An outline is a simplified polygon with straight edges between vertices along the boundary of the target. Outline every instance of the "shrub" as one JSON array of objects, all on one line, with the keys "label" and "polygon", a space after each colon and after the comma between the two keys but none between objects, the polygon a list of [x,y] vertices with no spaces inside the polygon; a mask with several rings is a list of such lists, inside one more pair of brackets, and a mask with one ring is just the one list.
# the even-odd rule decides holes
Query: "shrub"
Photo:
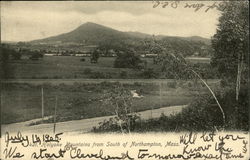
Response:
[{"label": "shrub", "polygon": [[84,70],[84,74],[91,74],[92,73],[92,69],[88,68],[85,68]]},{"label": "shrub", "polygon": [[49,79],[49,77],[47,76],[43,76],[40,78],[45,79]]},{"label": "shrub", "polygon": [[98,128],[95,128],[95,131],[104,131],[104,132],[108,131],[127,132],[134,130],[135,121],[139,117],[135,114],[131,113],[132,105],[132,95],[130,91],[122,86],[114,86],[114,87],[108,90],[104,91],[104,92],[101,98],[103,107],[105,108],[109,107],[111,113],[116,116],[108,121],[101,122]]},{"label": "shrub", "polygon": [[192,82],[188,82],[187,86],[190,88],[193,86]]},{"label": "shrub", "polygon": [[85,62],[86,61],[85,58],[83,58],[79,61]]},{"label": "shrub", "polygon": [[128,74],[127,75],[127,71],[121,71],[120,73],[120,77],[123,78],[127,78]]},{"label": "shrub", "polygon": [[43,54],[42,54],[38,52],[33,52],[29,58],[29,59],[34,60],[39,60],[39,58],[43,58]]},{"label": "shrub", "polygon": [[56,75],[52,78],[57,79],[59,79],[61,77]]},{"label": "shrub", "polygon": [[131,68],[136,69],[140,68],[140,63],[142,63],[142,61],[139,56],[132,52],[129,51],[125,53],[119,53],[117,56],[117,57],[114,62],[114,67],[117,68]]},{"label": "shrub", "polygon": [[100,72],[93,72],[90,76],[90,78],[98,79],[99,78],[103,78],[104,76],[104,74]]},{"label": "shrub", "polygon": [[92,63],[97,63],[100,56],[100,52],[97,50],[96,50],[91,54],[90,61]]},{"label": "shrub", "polygon": [[[102,122],[100,122],[98,127],[93,127],[92,132],[97,132],[95,133],[102,132],[121,132],[121,127],[123,131],[126,131],[128,126],[127,126],[128,124],[124,122],[125,123],[119,124],[120,117],[119,119],[116,115],[115,117],[108,119],[110,120],[105,120]],[[129,125],[130,131],[134,131],[136,126],[136,121],[137,121],[141,118],[136,114],[131,114],[133,115],[128,115],[127,120],[129,123]]]},{"label": "shrub", "polygon": [[226,113],[226,120],[227,124],[226,124],[228,129],[247,130],[249,130],[249,107],[248,109],[249,103],[249,98],[248,87],[246,86],[242,86],[239,97],[239,99],[240,100],[236,101],[235,96],[235,91],[234,89],[226,90],[226,92],[225,93],[220,95],[219,100],[223,105],[222,107]]},{"label": "shrub", "polygon": [[172,88],[176,88],[177,86],[177,82],[175,81],[173,82],[169,82],[167,83],[167,87]]},{"label": "shrub", "polygon": [[148,68],[144,70],[141,74],[142,77],[145,78],[149,78],[147,79],[152,78],[157,78],[158,76],[158,74],[152,69],[154,68]]},{"label": "shrub", "polygon": [[96,72],[92,72],[92,75],[91,73],[90,78],[97,79],[106,79],[104,78],[108,79],[113,77],[112,76],[111,73]]},{"label": "shrub", "polygon": [[[136,124],[136,131],[187,131],[185,130],[192,131],[202,131],[207,130],[211,131],[217,129],[221,129],[223,126],[223,121],[222,114],[215,101],[213,97],[209,94],[210,95],[203,95],[195,99],[190,105],[183,109],[181,113],[167,117],[167,116],[163,115],[158,119],[153,119],[141,122]],[[226,117],[226,123],[224,126],[225,129],[230,130],[245,130],[245,131],[249,130],[249,118],[248,105],[249,105],[247,89],[243,89],[241,92],[239,101],[237,102],[235,99],[235,91],[233,90],[226,91],[224,94],[218,95],[218,99],[224,110]]]},{"label": "shrub", "polygon": [[134,85],[140,87],[142,86],[142,83],[138,82],[134,82]]},{"label": "shrub", "polygon": [[112,74],[110,73],[105,73],[104,76],[105,74],[105,78],[110,79],[112,78]]},{"label": "shrub", "polygon": [[[235,91],[232,89],[220,91],[222,94],[216,93],[218,99],[225,113],[226,117],[226,123],[227,124],[223,125],[223,121],[222,114],[213,97],[209,94],[205,95],[201,95],[195,99],[192,103],[185,108],[179,113],[175,115],[165,116],[163,113],[160,118],[147,120],[143,120],[138,121],[138,117],[134,122],[132,131],[135,132],[160,131],[208,131],[219,130],[223,128],[227,130],[238,130],[249,131],[249,112],[248,107],[249,103],[247,86],[241,90],[239,98],[240,98],[237,102],[235,99]],[[99,128],[95,128],[94,132],[109,131],[119,131],[119,126],[110,121],[100,124]]]},{"label": "shrub", "polygon": [[119,129],[119,125],[118,125],[116,120],[114,119],[116,118],[110,118],[109,120],[105,120],[102,122],[100,122],[98,127],[93,127],[92,131],[95,132],[117,132],[121,129]]},{"label": "shrub", "polygon": [[22,54],[20,52],[13,50],[11,54],[12,58],[15,60],[20,60],[22,56]]}]

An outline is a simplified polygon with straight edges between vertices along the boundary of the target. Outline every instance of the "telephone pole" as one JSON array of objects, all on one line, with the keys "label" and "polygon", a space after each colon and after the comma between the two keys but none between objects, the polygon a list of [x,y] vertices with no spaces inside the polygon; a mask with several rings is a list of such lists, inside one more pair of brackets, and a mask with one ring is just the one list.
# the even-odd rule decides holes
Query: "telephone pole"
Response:
[{"label": "telephone pole", "polygon": [[159,85],[160,87],[160,107],[162,107],[162,83],[161,81]]},{"label": "telephone pole", "polygon": [[44,99],[43,90],[43,86],[41,89],[42,98],[41,99],[42,106],[41,104],[42,108],[42,123],[44,120]]},{"label": "telephone pole", "polygon": [[55,107],[54,112],[54,123],[53,132],[55,135],[56,125],[56,114],[57,104],[57,100],[58,100],[56,95]]}]

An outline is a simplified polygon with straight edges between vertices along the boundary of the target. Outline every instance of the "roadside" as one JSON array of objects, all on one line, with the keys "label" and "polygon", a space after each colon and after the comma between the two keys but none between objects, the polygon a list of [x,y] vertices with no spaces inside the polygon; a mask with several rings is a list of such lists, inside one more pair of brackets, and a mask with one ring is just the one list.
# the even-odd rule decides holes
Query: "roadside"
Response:
[{"label": "roadside", "polygon": [[[113,83],[118,82],[124,84],[144,83],[149,84],[165,84],[167,83],[177,81],[174,79],[4,79],[6,80],[1,80],[1,83],[5,84],[6,83],[26,83],[36,85],[40,85],[45,83],[49,83],[54,85],[63,84],[67,85],[71,85],[75,83],[95,84],[97,83],[108,82]],[[210,84],[215,84],[220,82],[220,79],[207,79],[207,82]],[[185,82],[189,82],[187,81],[185,80]],[[190,81],[192,81],[191,79]]]},{"label": "roadside", "polygon": [[[78,134],[90,132],[91,130],[94,126],[98,126],[99,123],[105,120],[107,120],[114,116],[106,116],[102,117],[99,117],[87,119],[69,121],[65,122],[60,122],[56,123],[56,132],[58,133],[63,132],[67,134]],[[32,121],[33,120],[30,121],[16,123],[5,125],[1,125],[2,135],[7,132],[11,133],[15,133],[19,131],[23,133],[52,133],[53,131],[54,123],[36,125],[30,126],[29,125]],[[143,111],[138,113],[142,119],[159,118],[163,112],[166,116],[168,116],[181,112],[183,108],[187,106],[188,105],[184,105],[180,106],[172,106],[160,108],[159,109],[149,110]]]}]

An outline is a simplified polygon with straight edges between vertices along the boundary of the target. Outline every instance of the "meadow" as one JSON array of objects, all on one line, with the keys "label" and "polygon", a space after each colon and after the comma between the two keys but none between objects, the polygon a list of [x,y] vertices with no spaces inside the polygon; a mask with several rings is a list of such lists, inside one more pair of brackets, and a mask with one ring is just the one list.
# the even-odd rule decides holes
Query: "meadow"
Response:
[{"label": "meadow", "polygon": [[[20,79],[79,79],[84,78],[97,79],[101,78],[106,79],[117,79],[122,78],[122,79],[126,78],[133,79],[143,78],[140,70],[125,68],[114,68],[113,65],[115,57],[100,57],[97,63],[91,63],[89,57],[60,56],[45,56],[41,59],[36,61],[30,60],[26,57],[23,57],[22,60],[13,60],[9,62],[9,78]],[[164,78],[160,70],[161,70],[159,65],[153,63],[153,58],[141,58],[142,60],[147,62],[147,67],[152,68],[159,75],[159,78]],[[188,61],[196,63],[209,63],[209,59],[207,60],[201,59],[200,61],[196,59],[187,59]],[[85,61],[81,61],[84,57]]]},{"label": "meadow", "polygon": [[[96,72],[111,76],[107,78],[118,78],[120,72],[125,71],[129,74],[130,77],[135,78],[138,71],[131,69],[127,69],[113,68],[113,64],[114,58],[112,57],[100,57],[98,63],[91,63],[89,57],[85,57],[84,56],[85,61],[80,61],[83,57],[63,56],[45,56],[41,60],[33,61],[28,59],[24,59],[16,61],[11,61],[9,65],[10,65],[11,75],[12,78],[23,79],[29,78],[34,79],[56,79],[79,78],[92,78],[91,76],[92,72]],[[148,59],[149,63],[152,61]]]},{"label": "meadow", "polygon": [[[89,57],[55,56],[44,56],[42,59],[34,61],[24,57],[20,60],[10,60],[9,67],[11,76],[9,80],[2,84],[1,100],[2,106],[1,119],[3,124],[25,121],[42,117],[41,109],[42,103],[41,89],[43,88],[44,96],[44,116],[53,116],[57,98],[57,121],[65,121],[112,115],[112,108],[102,105],[101,97],[104,91],[111,89],[117,83],[130,90],[136,90],[139,94],[143,95],[143,98],[133,98],[133,106],[132,110],[135,112],[164,107],[178,105],[184,105],[190,103],[194,97],[207,91],[205,87],[199,84],[192,82],[192,80],[186,81],[179,81],[163,79],[142,79],[140,70],[124,68],[113,68],[113,63],[116,57],[100,57],[98,63],[91,63]],[[142,60],[147,61],[147,65],[160,73],[160,66],[153,63],[153,58],[142,58]],[[207,81],[214,86],[219,85],[216,79]],[[24,79],[24,81],[16,83],[16,79]],[[210,63],[203,59],[201,63]],[[52,122],[53,118],[47,121]],[[194,63],[198,63],[196,58]],[[85,61],[81,61],[84,57]],[[120,74],[126,72],[126,74]]]},{"label": "meadow", "polygon": [[[91,84],[75,83],[72,85],[58,84],[60,85],[53,85],[46,83],[42,85],[22,84],[4,84],[2,87],[1,97],[2,109],[1,113],[2,123],[5,124],[30,120],[32,119],[41,118],[41,103],[42,99],[41,92],[41,88],[43,88],[44,96],[44,111],[45,116],[49,116],[54,115],[54,110],[56,103],[56,96],[57,98],[57,121],[64,121],[111,115],[112,115],[112,108],[102,106],[101,97],[104,91],[106,91],[113,87],[116,83],[103,82],[98,84]],[[138,83],[130,84],[121,84],[126,88],[130,90],[136,90],[144,98],[133,98],[133,107],[132,109],[134,112],[176,105],[182,105],[190,103],[194,97],[208,91],[202,85],[198,85],[199,87],[194,87],[194,84],[190,82],[184,83],[174,83],[170,82],[161,86],[154,84],[142,84]],[[213,85],[216,87],[217,83]]]}]

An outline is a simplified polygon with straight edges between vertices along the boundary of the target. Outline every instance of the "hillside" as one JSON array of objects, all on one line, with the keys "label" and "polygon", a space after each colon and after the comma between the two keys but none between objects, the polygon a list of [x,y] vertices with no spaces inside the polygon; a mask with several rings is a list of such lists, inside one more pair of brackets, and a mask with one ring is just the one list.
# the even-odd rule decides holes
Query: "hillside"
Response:
[{"label": "hillside", "polygon": [[56,36],[50,37],[43,39],[31,41],[33,43],[41,43],[60,42],[72,42],[79,43],[92,44],[96,44],[94,45],[107,41],[117,41],[130,39],[135,37],[136,36],[132,36],[124,32],[118,31],[108,27],[93,23],[89,22],[88,22],[84,24],[83,24],[74,30],[70,32]]},{"label": "hillside", "polygon": [[[94,45],[109,46],[103,48],[115,48],[123,44],[128,44],[129,46],[141,51],[145,50],[144,43],[143,44],[144,39],[152,38],[152,35],[138,32],[124,32],[120,31],[101,25],[89,22],[83,24],[74,30],[73,31],[56,36],[50,37],[43,39],[31,41],[31,43],[36,44],[45,43],[49,44],[58,43],[78,43],[88,45]],[[161,42],[162,44],[166,45],[170,48],[189,56],[197,52],[201,53],[201,51],[205,49],[209,49],[210,41],[209,39],[204,38],[196,36],[190,37],[173,37],[161,35],[155,36],[156,40]]]},{"label": "hillside", "polygon": [[196,42],[200,42],[204,43],[208,45],[211,45],[211,40],[209,39],[198,36],[193,36],[189,37],[181,37],[185,40],[187,40]]}]

